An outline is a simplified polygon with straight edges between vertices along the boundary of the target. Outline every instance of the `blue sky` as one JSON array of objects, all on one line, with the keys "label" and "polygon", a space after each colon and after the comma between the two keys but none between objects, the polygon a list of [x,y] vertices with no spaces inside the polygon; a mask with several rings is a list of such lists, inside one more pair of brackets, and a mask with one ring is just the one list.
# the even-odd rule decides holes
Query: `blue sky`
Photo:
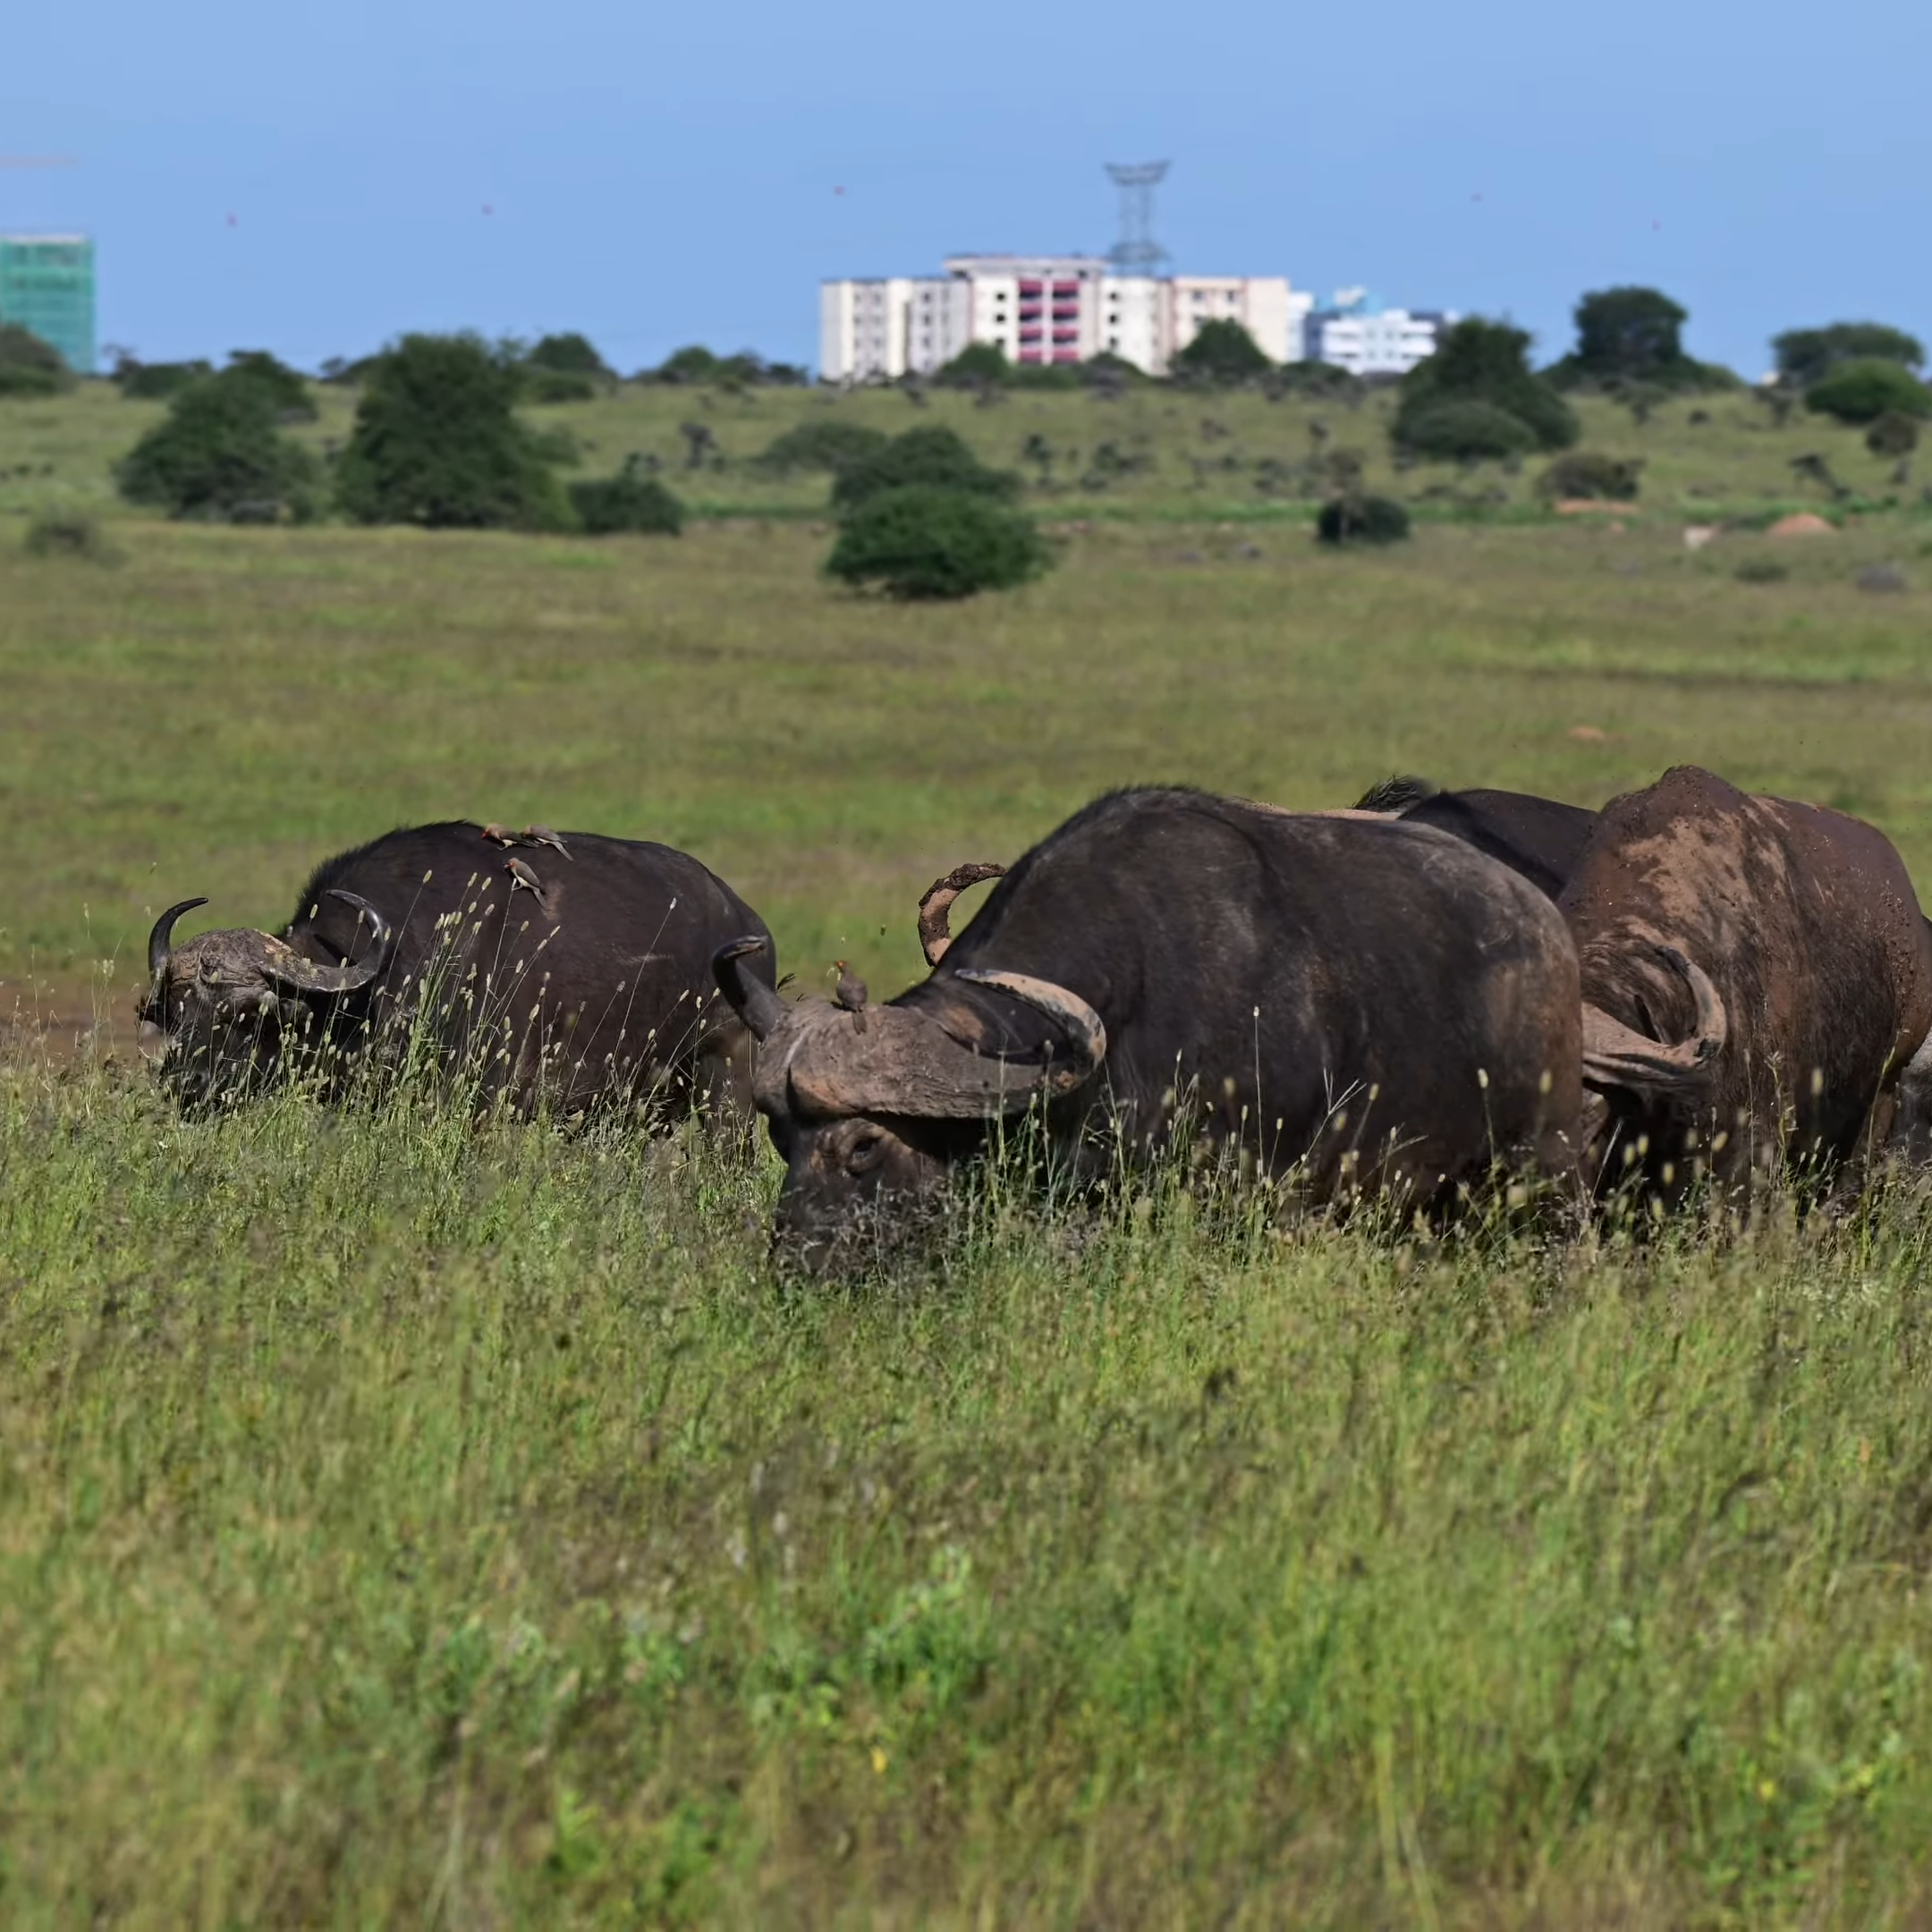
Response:
[{"label": "blue sky", "polygon": [[72,168],[0,171],[0,230],[81,227],[99,242],[101,336],[157,360],[261,345],[304,365],[369,350],[403,328],[583,329],[627,372],[691,340],[811,361],[820,276],[933,270],[951,250],[1105,250],[1116,225],[1104,161],[1170,158],[1157,230],[1183,269],[1283,274],[1318,292],[1363,282],[1395,301],[1512,317],[1559,354],[1579,292],[1629,280],[1661,285],[1691,309],[1690,348],[1756,375],[1779,327],[1867,315],[1932,335],[1932,127],[1921,95],[1932,61],[1932,6],[1850,0],[1834,8],[1627,0],[1614,9],[1365,0],[1355,7],[1143,4],[1024,10],[877,4],[694,6],[368,4],[289,11],[224,0],[174,10],[114,0],[85,10],[15,9],[0,71],[0,155],[73,155]]}]

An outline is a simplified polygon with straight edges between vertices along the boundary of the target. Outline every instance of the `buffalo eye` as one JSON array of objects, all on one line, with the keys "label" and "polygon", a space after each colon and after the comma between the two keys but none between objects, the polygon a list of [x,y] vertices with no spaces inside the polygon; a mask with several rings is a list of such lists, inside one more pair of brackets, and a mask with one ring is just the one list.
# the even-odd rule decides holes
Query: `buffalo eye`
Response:
[{"label": "buffalo eye", "polygon": [[863,1174],[877,1166],[885,1158],[887,1139],[882,1131],[872,1129],[864,1131],[855,1137],[846,1154],[845,1165],[848,1172],[854,1174]]}]

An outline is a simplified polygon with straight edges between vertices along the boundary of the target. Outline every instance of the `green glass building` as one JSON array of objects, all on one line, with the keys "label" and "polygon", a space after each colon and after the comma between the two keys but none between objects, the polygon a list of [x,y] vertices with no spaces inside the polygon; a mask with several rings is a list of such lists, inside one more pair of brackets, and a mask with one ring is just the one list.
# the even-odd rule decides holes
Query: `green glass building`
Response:
[{"label": "green glass building", "polygon": [[0,322],[21,326],[55,348],[76,373],[92,373],[96,364],[94,252],[92,240],[78,235],[0,235]]}]

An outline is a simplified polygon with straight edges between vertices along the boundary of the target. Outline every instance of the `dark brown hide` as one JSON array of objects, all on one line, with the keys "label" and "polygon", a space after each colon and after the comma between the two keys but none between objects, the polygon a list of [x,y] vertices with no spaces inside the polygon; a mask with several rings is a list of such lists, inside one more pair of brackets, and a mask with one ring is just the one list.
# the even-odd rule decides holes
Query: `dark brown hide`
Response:
[{"label": "dark brown hide", "polygon": [[1577,945],[1585,1002],[1630,1032],[1669,1046],[1690,1040],[1700,1030],[1690,982],[1658,949],[1674,948],[1709,977],[1723,1011],[1722,1044],[1707,1061],[1626,1080],[1604,1077],[1606,1063],[1586,1063],[1586,1079],[1608,1105],[1595,1148],[1606,1183],[1623,1174],[1640,1138],[1648,1144],[1638,1159],[1656,1187],[1680,1191],[1699,1161],[1727,1178],[1785,1158],[1837,1160],[1854,1153],[1868,1128],[1883,1133],[1899,1078],[1932,1027],[1932,944],[1904,867],[1888,840],[1868,825],[1824,808],[1744,793],[1705,770],[1687,766],[1609,803],[1559,902]]},{"label": "dark brown hide", "polygon": [[[328,1042],[341,1056],[436,1063],[489,1093],[570,1114],[600,1102],[653,1099],[672,1108],[732,1098],[750,1114],[749,1038],[712,984],[710,956],[725,938],[764,928],[755,911],[694,858],[661,845],[584,833],[547,834],[539,890],[518,890],[499,848],[476,825],[462,822],[399,830],[327,861],[309,881],[282,937],[249,930],[208,933],[169,949],[142,1012],[167,1043],[163,1073],[191,1101],[252,1086],[296,1043]],[[370,957],[369,918],[356,900],[386,921],[380,971],[344,972],[343,962]],[[768,949],[756,970],[768,984],[775,967]]]},{"label": "dark brown hide", "polygon": [[[1573,949],[1555,908],[1522,878],[1447,835],[1394,820],[1296,815],[1201,793],[1153,789],[1119,793],[1094,804],[1018,860],[925,981],[868,1015],[867,1034],[826,1005],[792,1009],[720,979],[764,1041],[756,1096],[789,1170],[778,1212],[781,1231],[822,1250],[853,1217],[888,1194],[916,1195],[984,1142],[987,1123],[1041,1091],[1053,1135],[1068,1160],[1111,1165],[1116,1133],[1130,1160],[1152,1157],[1173,1140],[1235,1146],[1273,1174],[1296,1173],[1317,1200],[1387,1184],[1416,1205],[1444,1204],[1499,1157],[1560,1172],[1574,1166],[1580,1104],[1580,1000]],[[1094,1018],[1084,1036],[1105,1043],[1091,1074],[1067,1084],[1055,1074],[1094,1056],[1078,1024],[1000,988],[994,973],[1062,990]]]}]

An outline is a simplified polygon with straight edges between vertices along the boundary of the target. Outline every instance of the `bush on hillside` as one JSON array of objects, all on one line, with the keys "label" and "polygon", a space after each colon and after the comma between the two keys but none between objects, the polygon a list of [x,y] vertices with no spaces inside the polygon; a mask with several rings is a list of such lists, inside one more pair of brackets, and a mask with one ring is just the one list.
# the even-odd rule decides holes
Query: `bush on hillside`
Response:
[{"label": "bush on hillside", "polygon": [[1054,559],[1030,518],[987,495],[923,484],[882,490],[868,496],[846,515],[826,567],[829,575],[855,587],[875,583],[894,597],[909,600],[952,599],[1022,584],[1045,572]]},{"label": "bush on hillside", "polygon": [[759,386],[803,386],[811,382],[809,372],[800,366],[769,361],[750,350],[722,357],[699,344],[679,349],[655,369],[640,372],[639,379],[672,385],[716,386],[732,388]]},{"label": "bush on hillside", "polygon": [[57,394],[72,387],[75,378],[58,351],[21,326],[0,322],[0,396],[31,398]]},{"label": "bush on hillside", "polygon": [[115,467],[116,487],[128,501],[158,509],[175,519],[254,522],[275,521],[285,514],[302,521],[314,513],[319,467],[314,455],[283,433],[275,389],[245,371],[238,375],[231,369],[193,382],[175,394],[165,419],[145,435]]},{"label": "bush on hillside", "polygon": [[1839,322],[1822,327],[1789,330],[1775,337],[1772,343],[1780,378],[1801,388],[1821,381],[1844,363],[1874,360],[1890,361],[1915,370],[1924,365],[1926,351],[1919,339],[1898,328],[1871,322]]},{"label": "bush on hillside", "polygon": [[1900,362],[1870,357],[1841,364],[1806,392],[1805,403],[1809,411],[1829,415],[1847,424],[1868,424],[1890,412],[1918,419],[1932,414],[1932,391]]},{"label": "bush on hillside", "polygon": [[681,534],[684,513],[682,503],[665,486],[641,472],[638,457],[632,454],[614,477],[572,480],[568,487],[568,496],[584,533],[593,537],[621,534]]},{"label": "bush on hillside", "polygon": [[1550,501],[1577,500],[1626,502],[1637,497],[1643,460],[1620,460],[1598,452],[1578,450],[1563,454],[1552,462],[1537,482],[1538,494]]},{"label": "bush on hillside", "polygon": [[22,541],[27,555],[40,558],[68,558],[97,564],[119,563],[121,554],[107,541],[96,518],[79,509],[56,509],[42,512],[30,521]]},{"label": "bush on hillside", "polygon": [[1488,402],[1473,399],[1444,400],[1411,416],[1406,423],[1401,446],[1412,455],[1433,461],[1465,462],[1503,459],[1536,449],[1538,440],[1534,429],[1513,413]]},{"label": "bush on hillside", "polygon": [[1357,399],[1367,391],[1364,381],[1342,367],[1315,359],[1283,364],[1270,372],[1262,386],[1270,398],[1296,397],[1336,401]]},{"label": "bush on hillside", "polygon": [[1407,509],[1400,503],[1385,497],[1351,493],[1326,502],[1318,516],[1317,533],[1319,541],[1332,545],[1356,543],[1384,544],[1407,539],[1411,525]]},{"label": "bush on hillside", "polygon": [[513,412],[522,377],[513,354],[468,335],[408,335],[373,361],[365,377],[352,433],[336,468],[336,497],[344,513],[359,522],[412,524],[428,528],[568,529],[574,521],[568,500],[544,457],[542,445]]},{"label": "bush on hillside", "polygon": [[1172,360],[1173,373],[1221,384],[1240,384],[1267,374],[1275,367],[1241,323],[1231,318],[1216,318],[1204,323],[1191,341]]},{"label": "bush on hillside", "polygon": [[1911,454],[1918,447],[1920,433],[1917,423],[1910,416],[1895,411],[1888,411],[1873,420],[1866,434],[1866,446],[1873,454],[1886,458],[1899,458]]},{"label": "bush on hillside", "polygon": [[1595,387],[1614,394],[1637,385],[1668,394],[1738,387],[1738,378],[1730,370],[1694,360],[1682,348],[1681,331],[1689,312],[1662,292],[1642,286],[1622,286],[1584,294],[1573,310],[1578,340],[1572,352],[1544,373],[1545,379],[1559,388]]},{"label": "bush on hillside", "polygon": [[145,401],[168,401],[190,384],[213,374],[212,365],[201,359],[171,363],[142,363],[129,356],[116,361],[111,378],[124,399]]},{"label": "bush on hillside", "polygon": [[1528,365],[1529,335],[1507,325],[1473,318],[1455,324],[1441,337],[1436,352],[1402,378],[1392,436],[1398,447],[1428,454],[1413,433],[1425,418],[1445,403],[1480,402],[1514,418],[1530,432],[1533,445],[1555,450],[1573,445],[1580,430],[1575,414],[1550,386],[1533,375]]},{"label": "bush on hillside", "polygon": [[933,380],[937,386],[971,388],[990,385],[1005,386],[1013,380],[1013,367],[997,343],[976,342],[969,343],[934,374]]},{"label": "bush on hillside", "polygon": [[890,439],[883,431],[843,419],[827,417],[801,423],[774,439],[757,460],[761,468],[782,473],[802,470],[837,472],[885,449]]},{"label": "bush on hillside", "polygon": [[903,433],[870,455],[850,463],[837,473],[832,494],[833,504],[848,509],[883,491],[917,486],[928,486],[994,498],[1012,498],[1019,493],[1019,477],[984,466],[955,431],[940,425],[926,425]]},{"label": "bush on hillside", "polygon": [[616,379],[589,340],[579,332],[544,335],[522,358],[528,399],[541,405],[592,400],[613,386]]},{"label": "bush on hillside", "polygon": [[221,375],[224,381],[256,383],[272,400],[284,421],[313,420],[318,414],[306,377],[266,351],[233,351]]}]

